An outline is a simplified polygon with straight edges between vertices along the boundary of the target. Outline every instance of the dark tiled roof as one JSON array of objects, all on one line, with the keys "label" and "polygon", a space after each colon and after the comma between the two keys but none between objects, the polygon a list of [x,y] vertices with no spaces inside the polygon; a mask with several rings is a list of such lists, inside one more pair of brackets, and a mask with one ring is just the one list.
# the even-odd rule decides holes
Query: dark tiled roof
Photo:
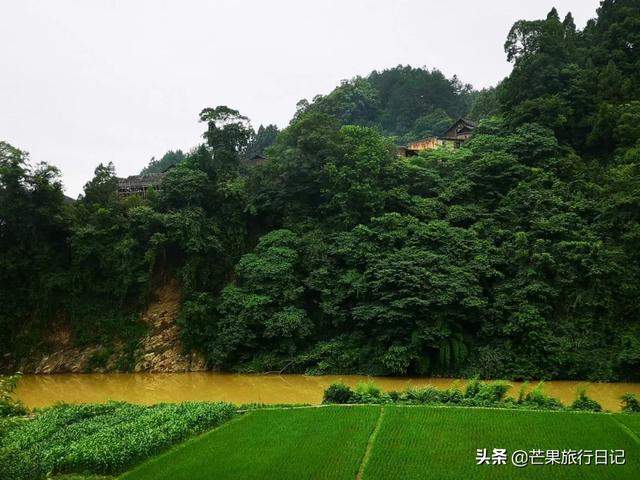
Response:
[{"label": "dark tiled roof", "polygon": [[138,175],[134,175],[124,178],[118,178],[118,186],[121,188],[125,187],[146,186],[156,185],[160,184],[166,175],[165,173],[150,173],[152,174]]}]

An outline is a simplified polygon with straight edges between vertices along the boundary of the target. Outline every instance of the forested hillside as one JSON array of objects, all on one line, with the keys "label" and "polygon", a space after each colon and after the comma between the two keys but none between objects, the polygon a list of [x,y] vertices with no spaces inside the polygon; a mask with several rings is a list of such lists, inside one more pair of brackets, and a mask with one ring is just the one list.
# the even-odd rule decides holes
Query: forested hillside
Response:
[{"label": "forested hillside", "polygon": [[[272,126],[254,132],[245,116],[228,107],[205,108],[199,115],[204,127],[203,143],[186,155],[179,151],[149,165],[148,173],[170,169],[159,192],[119,200],[113,165],[100,165],[78,202],[65,205],[59,176],[53,165],[32,164],[26,154],[2,142],[0,148],[0,351],[9,353],[9,363],[55,347],[45,340],[47,332],[60,327],[70,332],[76,344],[119,342],[132,345],[145,329],[138,319],[154,287],[177,278],[184,302],[178,319],[185,347],[203,354],[210,368],[237,371],[451,375],[522,378],[640,379],[640,10],[640,0],[606,0],[584,30],[577,30],[570,14],[561,20],[554,8],[546,19],[516,22],[506,39],[505,52],[514,69],[497,87],[479,92],[434,70],[399,67],[345,82],[327,95],[301,102],[291,124],[280,132]],[[416,157],[398,158],[394,145],[441,132],[459,115],[481,120],[472,138],[460,148],[425,151]],[[269,160],[254,167],[242,160],[264,151]]]},{"label": "forested hillside", "polygon": [[380,72],[375,71],[364,78],[359,77],[343,82],[329,94],[316,96],[310,104],[306,99],[299,102],[296,118],[312,113],[323,113],[338,119],[342,124],[375,127],[385,135],[393,137],[399,143],[444,133],[454,120],[470,112],[473,100],[476,95],[471,86],[462,84],[458,78],[447,79],[440,71],[400,66]]}]

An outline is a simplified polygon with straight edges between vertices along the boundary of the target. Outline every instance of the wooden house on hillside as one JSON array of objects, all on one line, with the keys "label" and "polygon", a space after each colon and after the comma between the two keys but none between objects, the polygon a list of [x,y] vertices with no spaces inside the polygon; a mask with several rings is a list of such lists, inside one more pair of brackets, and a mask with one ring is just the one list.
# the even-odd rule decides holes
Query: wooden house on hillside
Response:
[{"label": "wooden house on hillside", "polygon": [[459,148],[464,142],[470,138],[476,125],[474,122],[463,118],[460,118],[449,127],[442,136],[436,137],[431,137],[411,142],[406,146],[398,147],[397,154],[404,157],[413,156],[424,150],[431,150],[442,147],[455,148]]},{"label": "wooden house on hillside", "polygon": [[474,122],[466,119],[460,118],[451,126],[444,133],[441,138],[448,140],[455,140],[463,142],[467,140],[471,137],[473,131],[476,126]]},{"label": "wooden house on hillside", "polygon": [[118,178],[118,197],[123,198],[136,194],[144,198],[146,198],[149,189],[152,188],[156,191],[161,190],[163,180],[167,173],[149,173],[151,174],[138,175],[134,175],[124,178]]},{"label": "wooden house on hillside", "polygon": [[429,150],[437,148],[442,146],[442,140],[438,137],[432,137],[423,139],[412,142],[407,145],[408,149],[417,151],[424,150]]}]

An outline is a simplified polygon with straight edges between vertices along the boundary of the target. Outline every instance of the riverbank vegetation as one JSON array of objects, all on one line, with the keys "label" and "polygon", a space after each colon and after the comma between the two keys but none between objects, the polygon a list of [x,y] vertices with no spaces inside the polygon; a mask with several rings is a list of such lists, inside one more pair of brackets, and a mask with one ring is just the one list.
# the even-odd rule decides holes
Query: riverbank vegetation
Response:
[{"label": "riverbank vegetation", "polygon": [[628,393],[621,396],[622,404],[622,411],[629,413],[640,413],[640,401],[635,394]]},{"label": "riverbank vegetation", "polygon": [[[562,20],[554,8],[545,19],[514,23],[504,47],[514,70],[496,88],[480,92],[435,70],[398,67],[344,82],[331,93],[302,103],[287,128],[254,130],[240,113],[228,107],[205,108],[199,116],[204,126],[203,143],[188,153],[175,152],[150,166],[150,171],[172,164],[159,192],[119,199],[113,165],[100,165],[78,201],[66,203],[57,169],[47,164],[32,165],[26,153],[1,142],[0,149],[0,352],[11,352],[9,370],[35,354],[56,348],[56,332],[64,332],[74,345],[114,344],[125,353],[118,369],[132,369],[137,339],[145,332],[139,318],[155,286],[173,278],[179,280],[183,304],[179,320],[184,346],[205,356],[209,367],[229,371],[270,371],[396,375],[479,375],[486,378],[640,379],[640,350],[640,57],[636,39],[640,10],[635,0],[606,0],[584,30],[577,30],[570,14]],[[406,158],[396,156],[395,143],[442,132],[442,127],[461,114],[479,121],[472,138],[459,149],[441,149]],[[248,151],[265,153],[267,161],[256,165],[245,162]]]},{"label": "riverbank vegetation", "polygon": [[[517,396],[508,396],[511,385],[505,381],[485,382],[472,378],[463,389],[455,385],[446,389],[440,389],[434,386],[428,386],[421,388],[410,387],[401,392],[394,391],[384,392],[373,383],[360,383],[353,389],[341,383],[334,383],[325,390],[323,404],[386,404],[431,405],[519,409],[536,410],[566,410],[599,412],[603,410],[600,404],[587,396],[585,389],[578,389],[576,399],[568,406],[563,405],[561,401],[545,393],[543,381],[532,388],[525,382],[519,390]],[[621,398],[623,410],[630,412],[629,403],[629,398],[635,396],[627,394]]]},{"label": "riverbank vegetation", "polygon": [[17,387],[17,384],[20,378],[20,375],[16,375],[6,376],[0,375],[0,419],[8,417],[23,415],[27,413],[27,409],[20,401],[16,399],[14,394]]}]

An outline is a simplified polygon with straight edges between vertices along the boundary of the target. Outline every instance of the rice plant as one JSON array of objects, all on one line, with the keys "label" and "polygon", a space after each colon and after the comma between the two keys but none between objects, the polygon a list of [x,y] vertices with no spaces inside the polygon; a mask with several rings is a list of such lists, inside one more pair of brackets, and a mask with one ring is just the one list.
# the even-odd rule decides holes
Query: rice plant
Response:
[{"label": "rice plant", "polygon": [[221,428],[186,443],[157,458],[145,463],[122,477],[122,480],[263,480],[292,480],[311,479],[334,480],[353,480],[356,476],[370,435],[380,414],[380,407],[374,406],[350,407],[338,406],[315,408],[272,410],[257,410],[229,423]]},{"label": "rice plant", "polygon": [[[385,415],[369,460],[365,468],[363,480],[392,480],[527,479],[585,479],[636,480],[640,471],[640,446],[610,414],[485,409],[446,408],[395,406],[385,406]],[[478,465],[476,461],[476,449],[486,449],[491,453],[493,448],[505,448],[508,454],[516,450],[533,450],[596,449],[613,450],[624,449],[626,453],[626,465],[530,465],[519,469],[509,462],[505,465]],[[625,415],[634,422],[635,416]],[[640,431],[640,419],[635,425]]]}]

